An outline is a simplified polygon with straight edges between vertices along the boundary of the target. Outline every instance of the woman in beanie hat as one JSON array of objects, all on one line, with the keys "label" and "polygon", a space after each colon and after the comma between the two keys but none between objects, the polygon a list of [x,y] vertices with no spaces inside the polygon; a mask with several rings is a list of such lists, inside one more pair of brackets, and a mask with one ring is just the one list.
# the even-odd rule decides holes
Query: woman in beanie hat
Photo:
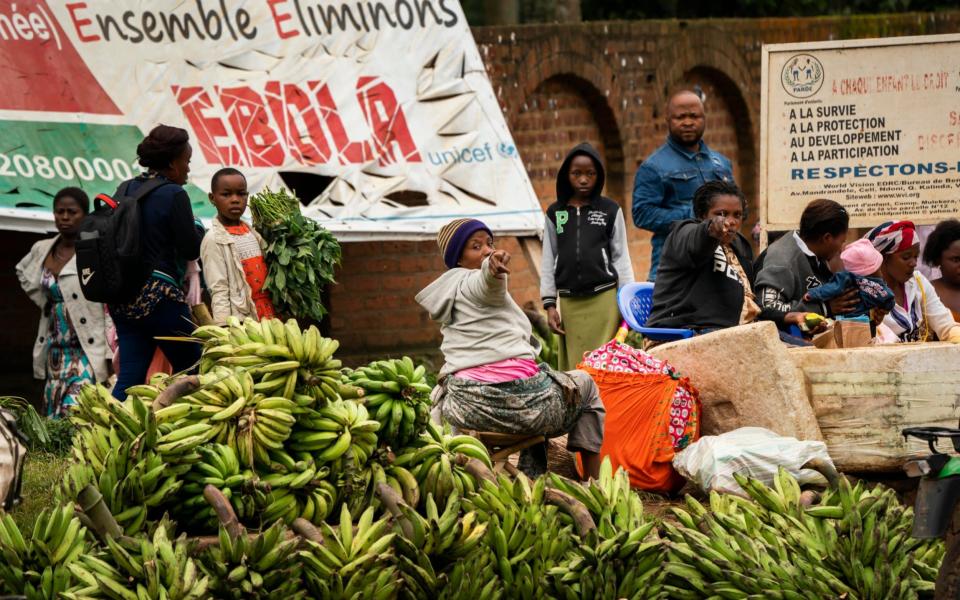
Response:
[{"label": "woman in beanie hat", "polygon": [[448,271],[417,294],[416,300],[441,327],[444,363],[440,371],[436,401],[444,418],[457,428],[517,434],[568,435],[568,450],[581,452],[586,477],[596,477],[599,470],[599,451],[603,437],[604,410],[593,380],[583,371],[559,372],[535,361],[540,349],[533,339],[530,321],[508,292],[509,252],[495,249],[492,232],[483,222],[473,219],[458,219],[445,225],[438,234],[438,246]]},{"label": "woman in beanie hat", "polygon": [[835,273],[830,281],[821,286],[811,289],[804,297],[805,302],[815,301],[825,303],[843,294],[852,287],[858,291],[858,304],[844,317],[854,317],[869,315],[873,327],[879,325],[894,306],[894,294],[882,277],[881,268],[883,257],[867,239],[859,239],[847,246],[840,254],[845,270]]},{"label": "woman in beanie hat", "polygon": [[883,324],[898,341],[911,342],[938,339],[960,344],[960,326],[954,319],[949,309],[943,305],[934,287],[916,268],[919,255],[919,242],[913,222],[907,221],[884,223],[872,229],[864,236],[883,256],[881,274],[894,293],[896,301],[892,311],[885,317]]}]

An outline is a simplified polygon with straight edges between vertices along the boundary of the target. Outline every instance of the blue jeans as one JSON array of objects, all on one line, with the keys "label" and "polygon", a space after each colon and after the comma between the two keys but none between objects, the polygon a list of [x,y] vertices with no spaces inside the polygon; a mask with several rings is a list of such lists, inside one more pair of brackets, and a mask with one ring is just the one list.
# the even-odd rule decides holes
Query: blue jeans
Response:
[{"label": "blue jeans", "polygon": [[126,398],[125,390],[131,386],[144,383],[151,362],[158,346],[172,366],[175,372],[186,371],[195,373],[201,352],[201,346],[195,342],[155,340],[156,336],[189,336],[195,328],[190,311],[185,303],[162,297],[157,303],[150,313],[140,318],[134,319],[115,316],[114,320],[117,330],[120,358],[119,371],[116,384],[112,393],[115,398],[122,400]]}]

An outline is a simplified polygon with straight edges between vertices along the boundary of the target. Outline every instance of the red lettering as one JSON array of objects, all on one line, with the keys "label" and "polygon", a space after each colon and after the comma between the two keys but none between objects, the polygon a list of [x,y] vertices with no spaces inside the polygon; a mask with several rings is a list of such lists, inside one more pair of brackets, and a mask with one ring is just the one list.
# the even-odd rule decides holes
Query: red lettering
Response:
[{"label": "red lettering", "polygon": [[223,121],[218,117],[205,115],[204,111],[214,107],[209,94],[200,87],[189,87],[181,88],[173,85],[173,92],[191,126],[207,162],[213,164],[242,165],[242,155],[237,146],[231,143],[221,144],[218,140],[229,139],[229,133]]},{"label": "red lettering", "polygon": [[320,106],[320,115],[336,145],[341,163],[348,164],[364,163],[370,161],[373,157],[369,142],[356,142],[350,140],[339,114],[335,103],[326,84],[321,85],[317,82],[309,82],[308,85],[315,94]]},{"label": "red lettering", "polygon": [[271,124],[268,113],[259,94],[244,86],[221,90],[220,99],[232,129],[246,151],[248,165],[256,167],[282,166],[285,158],[285,153]]},{"label": "red lettering", "polygon": [[330,157],[330,147],[323,133],[317,114],[312,105],[309,96],[297,86],[293,84],[282,84],[272,81],[267,83],[265,88],[267,101],[275,121],[280,128],[282,139],[295,159],[302,164],[312,165],[326,163]]},{"label": "red lettering", "polygon": [[80,41],[84,43],[98,41],[102,38],[96,35],[85,35],[81,28],[94,22],[90,19],[80,18],[76,14],[78,10],[87,8],[86,2],[75,2],[64,5],[70,14],[71,20],[79,37]]},{"label": "red lettering", "polygon": [[[372,77],[360,77],[357,84],[358,93],[357,97],[367,121],[373,133],[375,151],[379,158],[379,164],[384,165],[394,163],[401,159],[407,162],[420,162],[421,158],[406,123],[405,116],[391,88],[384,82]],[[399,154],[394,153],[398,150]]]},{"label": "red lettering", "polygon": [[294,37],[301,35],[299,31],[295,29],[284,30],[281,24],[285,21],[291,20],[293,16],[289,13],[279,13],[276,5],[280,4],[284,4],[289,0],[266,0],[272,14],[276,30],[280,38],[283,39]]}]

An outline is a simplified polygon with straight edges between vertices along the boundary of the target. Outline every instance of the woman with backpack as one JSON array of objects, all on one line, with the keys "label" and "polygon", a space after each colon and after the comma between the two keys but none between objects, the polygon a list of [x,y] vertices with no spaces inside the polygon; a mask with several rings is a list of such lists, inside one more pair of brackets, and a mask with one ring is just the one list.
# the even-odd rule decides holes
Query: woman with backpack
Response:
[{"label": "woman with backpack", "polygon": [[147,169],[146,173],[131,181],[126,189],[126,195],[136,194],[137,189],[155,178],[161,184],[140,200],[140,250],[144,271],[149,273],[146,282],[132,301],[110,305],[110,312],[116,324],[119,347],[119,372],[113,396],[123,400],[126,388],[142,383],[158,346],[176,372],[195,370],[200,354],[200,346],[192,343],[162,340],[156,338],[189,335],[195,329],[188,302],[199,304],[199,271],[197,265],[202,237],[202,226],[195,220],[188,195],[182,186],[187,182],[192,151],[187,130],[158,124],[137,147],[137,154],[141,165]]},{"label": "woman with backpack", "polygon": [[30,251],[16,266],[16,273],[24,291],[41,309],[41,316],[33,353],[34,377],[45,380],[43,396],[44,414],[54,417],[64,416],[69,405],[74,404],[74,398],[84,384],[97,381],[104,384],[109,376],[109,362],[112,352],[108,347],[108,330],[113,326],[103,304],[86,301],[81,291],[76,262],[75,247],[81,221],[89,211],[89,197],[79,188],[69,187],[61,190],[54,196],[53,209],[57,236],[36,242]]}]

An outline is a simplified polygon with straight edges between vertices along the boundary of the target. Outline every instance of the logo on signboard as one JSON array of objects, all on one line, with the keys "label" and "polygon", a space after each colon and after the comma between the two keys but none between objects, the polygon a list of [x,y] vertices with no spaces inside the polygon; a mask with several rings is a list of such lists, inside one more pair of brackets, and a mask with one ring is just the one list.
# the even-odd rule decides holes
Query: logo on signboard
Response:
[{"label": "logo on signboard", "polygon": [[782,69],[781,82],[786,92],[795,98],[807,98],[816,94],[822,86],[824,78],[823,64],[814,56],[807,54],[798,54],[789,59]]},{"label": "logo on signboard", "polygon": [[514,158],[517,154],[515,146],[511,144],[503,143],[499,143],[497,149],[498,153],[504,158]]}]

